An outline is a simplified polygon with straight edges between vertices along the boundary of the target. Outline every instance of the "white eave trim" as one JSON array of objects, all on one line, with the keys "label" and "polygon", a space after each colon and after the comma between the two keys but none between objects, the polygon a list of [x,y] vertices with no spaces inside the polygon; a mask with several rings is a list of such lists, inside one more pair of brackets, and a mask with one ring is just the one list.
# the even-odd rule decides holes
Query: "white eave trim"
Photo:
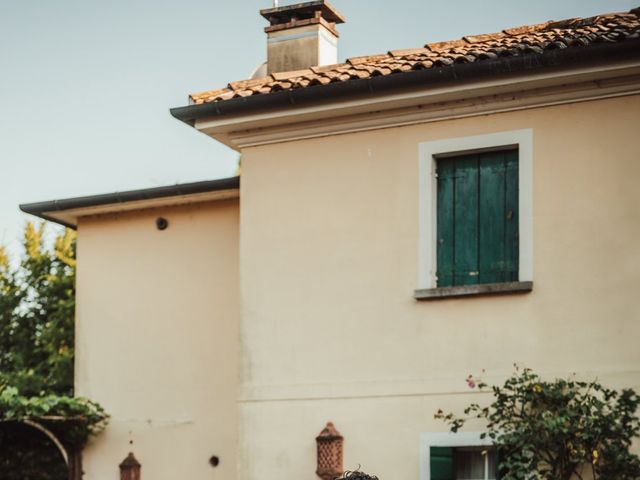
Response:
[{"label": "white eave trim", "polygon": [[310,107],[283,109],[272,112],[197,120],[194,127],[236,150],[249,147],[317,137],[473,116],[502,112],[636,94],[640,93],[640,60],[612,65],[533,75],[522,75],[444,87],[423,89],[366,99],[328,103]]}]

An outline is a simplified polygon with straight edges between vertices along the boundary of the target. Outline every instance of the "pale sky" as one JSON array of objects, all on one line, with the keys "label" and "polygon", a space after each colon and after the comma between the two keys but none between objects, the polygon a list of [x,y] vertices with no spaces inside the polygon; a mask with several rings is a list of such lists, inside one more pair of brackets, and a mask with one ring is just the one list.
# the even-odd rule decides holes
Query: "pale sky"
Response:
[{"label": "pale sky", "polygon": [[[237,153],[175,120],[168,112],[169,107],[186,105],[188,93],[223,87],[229,82],[246,78],[266,57],[265,21],[257,12],[272,5],[271,0],[34,0],[0,0],[0,179],[0,242],[15,252],[27,215],[19,213],[18,204],[233,176],[236,167]],[[380,53],[393,49],[418,47],[428,42],[455,39],[467,34],[488,33],[519,25],[608,12],[627,11],[640,4],[640,0],[332,0],[333,4],[347,16],[347,23],[338,27],[341,34],[339,52],[340,60],[353,56]]]}]

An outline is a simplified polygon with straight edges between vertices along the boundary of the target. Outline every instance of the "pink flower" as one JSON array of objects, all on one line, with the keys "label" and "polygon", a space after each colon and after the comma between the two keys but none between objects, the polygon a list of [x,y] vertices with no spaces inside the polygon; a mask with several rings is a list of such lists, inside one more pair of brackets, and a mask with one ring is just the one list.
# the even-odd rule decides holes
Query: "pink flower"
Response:
[{"label": "pink flower", "polygon": [[472,389],[476,387],[476,383],[472,375],[469,375],[466,380],[468,387]]}]

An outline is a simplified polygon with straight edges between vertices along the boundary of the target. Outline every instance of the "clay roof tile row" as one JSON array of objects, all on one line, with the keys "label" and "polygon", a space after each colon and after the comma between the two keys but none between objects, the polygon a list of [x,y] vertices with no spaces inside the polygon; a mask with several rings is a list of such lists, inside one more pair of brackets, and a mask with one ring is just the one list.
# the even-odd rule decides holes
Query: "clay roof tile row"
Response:
[{"label": "clay roof tile row", "polygon": [[393,50],[385,54],[354,57],[341,64],[314,67],[298,71],[274,73],[266,77],[232,82],[225,88],[190,95],[190,103],[197,104],[226,101],[235,98],[269,94],[273,92],[379,76],[393,75],[420,69],[443,68],[458,63],[473,63],[504,57],[524,55],[542,55],[548,50],[583,47],[604,42],[621,42],[640,38],[640,6],[627,13],[616,13],[584,18],[576,18],[506,29],[501,32],[466,36],[461,39],[428,44],[421,48]]}]

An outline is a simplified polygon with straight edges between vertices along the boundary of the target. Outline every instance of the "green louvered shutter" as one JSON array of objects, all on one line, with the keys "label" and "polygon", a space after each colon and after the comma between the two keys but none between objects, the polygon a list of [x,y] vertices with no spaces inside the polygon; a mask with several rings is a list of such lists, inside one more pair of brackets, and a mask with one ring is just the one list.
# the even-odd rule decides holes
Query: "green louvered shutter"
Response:
[{"label": "green louvered shutter", "polygon": [[450,447],[430,447],[430,464],[431,480],[454,480],[454,449]]},{"label": "green louvered shutter", "polygon": [[519,239],[518,234],[518,150],[510,150],[438,159],[438,195],[437,236],[438,287],[507,282],[518,280]]}]

